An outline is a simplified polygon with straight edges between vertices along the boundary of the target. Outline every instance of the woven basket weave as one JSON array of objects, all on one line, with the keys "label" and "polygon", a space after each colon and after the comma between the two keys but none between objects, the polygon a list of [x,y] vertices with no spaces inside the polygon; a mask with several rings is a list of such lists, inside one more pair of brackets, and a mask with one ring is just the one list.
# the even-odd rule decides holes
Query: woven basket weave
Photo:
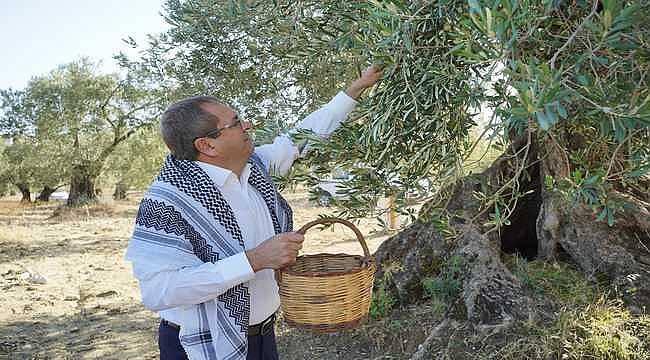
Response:
[{"label": "woven basket weave", "polygon": [[304,234],[309,229],[320,224],[339,223],[346,225],[353,230],[364,251],[364,256],[341,254],[320,254],[299,256],[294,264],[276,272],[281,300],[281,305],[285,321],[291,326],[309,329],[316,332],[333,332],[354,327],[368,314],[371,301],[374,276],[376,268],[374,261],[370,256],[367,245],[360,231],[351,223],[345,220],[334,218],[324,218],[305,224],[298,232]]}]

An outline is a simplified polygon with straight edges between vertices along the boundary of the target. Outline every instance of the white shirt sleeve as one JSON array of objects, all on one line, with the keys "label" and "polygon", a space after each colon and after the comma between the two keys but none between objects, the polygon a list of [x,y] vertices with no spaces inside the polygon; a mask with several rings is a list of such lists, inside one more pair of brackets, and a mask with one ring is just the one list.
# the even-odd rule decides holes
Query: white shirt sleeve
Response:
[{"label": "white shirt sleeve", "polygon": [[[349,113],[356,107],[357,101],[348,96],[345,92],[341,91],[328,103],[305,118],[296,125],[295,130],[306,129],[313,131],[317,135],[323,137],[327,137],[337,129],[338,129]],[[288,172],[295,159],[299,157],[299,151],[288,135],[284,134],[275,138],[274,143],[265,145],[258,146],[255,151],[260,157],[272,174],[284,175]]]},{"label": "white shirt sleeve", "polygon": [[140,284],[142,302],[146,308],[155,311],[159,311],[180,306],[193,305],[214,299],[236,285],[249,281],[255,277],[254,273],[245,254],[243,252],[213,263],[208,262],[200,265],[190,266],[174,270],[169,270],[168,266],[157,264],[153,261],[145,263],[141,261],[133,263],[133,271]]}]

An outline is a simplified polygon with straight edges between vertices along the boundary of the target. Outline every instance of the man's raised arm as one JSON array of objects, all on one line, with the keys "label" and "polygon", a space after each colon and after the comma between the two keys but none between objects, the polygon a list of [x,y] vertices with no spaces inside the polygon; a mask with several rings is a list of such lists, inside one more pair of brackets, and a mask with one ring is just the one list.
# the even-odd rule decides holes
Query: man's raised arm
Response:
[{"label": "man's raised arm", "polygon": [[[359,78],[353,81],[345,90],[340,92],[328,103],[308,116],[297,124],[293,131],[302,129],[311,130],[314,134],[326,138],[339,128],[350,112],[356,107],[358,99],[363,91],[377,83],[383,74],[379,66],[373,65],[366,69]],[[272,144],[263,145],[256,148],[255,151],[265,164],[268,170],[277,175],[283,175],[287,173],[295,160],[302,154],[288,135],[284,134],[277,137]]]}]

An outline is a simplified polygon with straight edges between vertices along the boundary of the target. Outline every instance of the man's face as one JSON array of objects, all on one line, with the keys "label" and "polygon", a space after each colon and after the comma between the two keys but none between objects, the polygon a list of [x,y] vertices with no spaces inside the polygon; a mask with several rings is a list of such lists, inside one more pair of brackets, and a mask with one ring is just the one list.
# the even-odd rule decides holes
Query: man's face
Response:
[{"label": "man's face", "polygon": [[214,125],[214,129],[221,129],[216,138],[206,138],[206,140],[211,142],[217,152],[222,156],[231,159],[238,159],[247,160],[252,153],[254,146],[252,140],[247,132],[251,127],[249,122],[239,119],[237,114],[226,105],[213,103],[202,104],[202,108],[216,117],[217,121]]}]

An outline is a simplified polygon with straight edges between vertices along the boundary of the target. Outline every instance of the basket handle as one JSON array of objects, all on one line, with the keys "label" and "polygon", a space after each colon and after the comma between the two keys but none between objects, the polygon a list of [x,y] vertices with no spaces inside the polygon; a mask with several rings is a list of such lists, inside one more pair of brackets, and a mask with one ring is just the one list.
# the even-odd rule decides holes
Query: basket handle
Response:
[{"label": "basket handle", "polygon": [[338,223],[345,225],[351,229],[355,234],[357,238],[363,249],[365,259],[370,257],[369,250],[362,234],[356,226],[350,222],[346,220],[338,218],[322,218],[310,222],[301,227],[297,232],[305,236],[306,231],[313,227],[321,224]]},{"label": "basket handle", "polygon": [[[338,218],[322,218],[310,222],[302,226],[297,232],[305,236],[306,231],[313,227],[321,224],[336,223],[340,223],[350,228],[355,234],[364,251],[364,257],[362,260],[362,264],[368,264],[370,261],[370,253],[364,238],[362,234],[356,226],[350,222],[346,220]],[[282,282],[282,271],[284,269],[275,269],[275,278],[278,284]]]}]

